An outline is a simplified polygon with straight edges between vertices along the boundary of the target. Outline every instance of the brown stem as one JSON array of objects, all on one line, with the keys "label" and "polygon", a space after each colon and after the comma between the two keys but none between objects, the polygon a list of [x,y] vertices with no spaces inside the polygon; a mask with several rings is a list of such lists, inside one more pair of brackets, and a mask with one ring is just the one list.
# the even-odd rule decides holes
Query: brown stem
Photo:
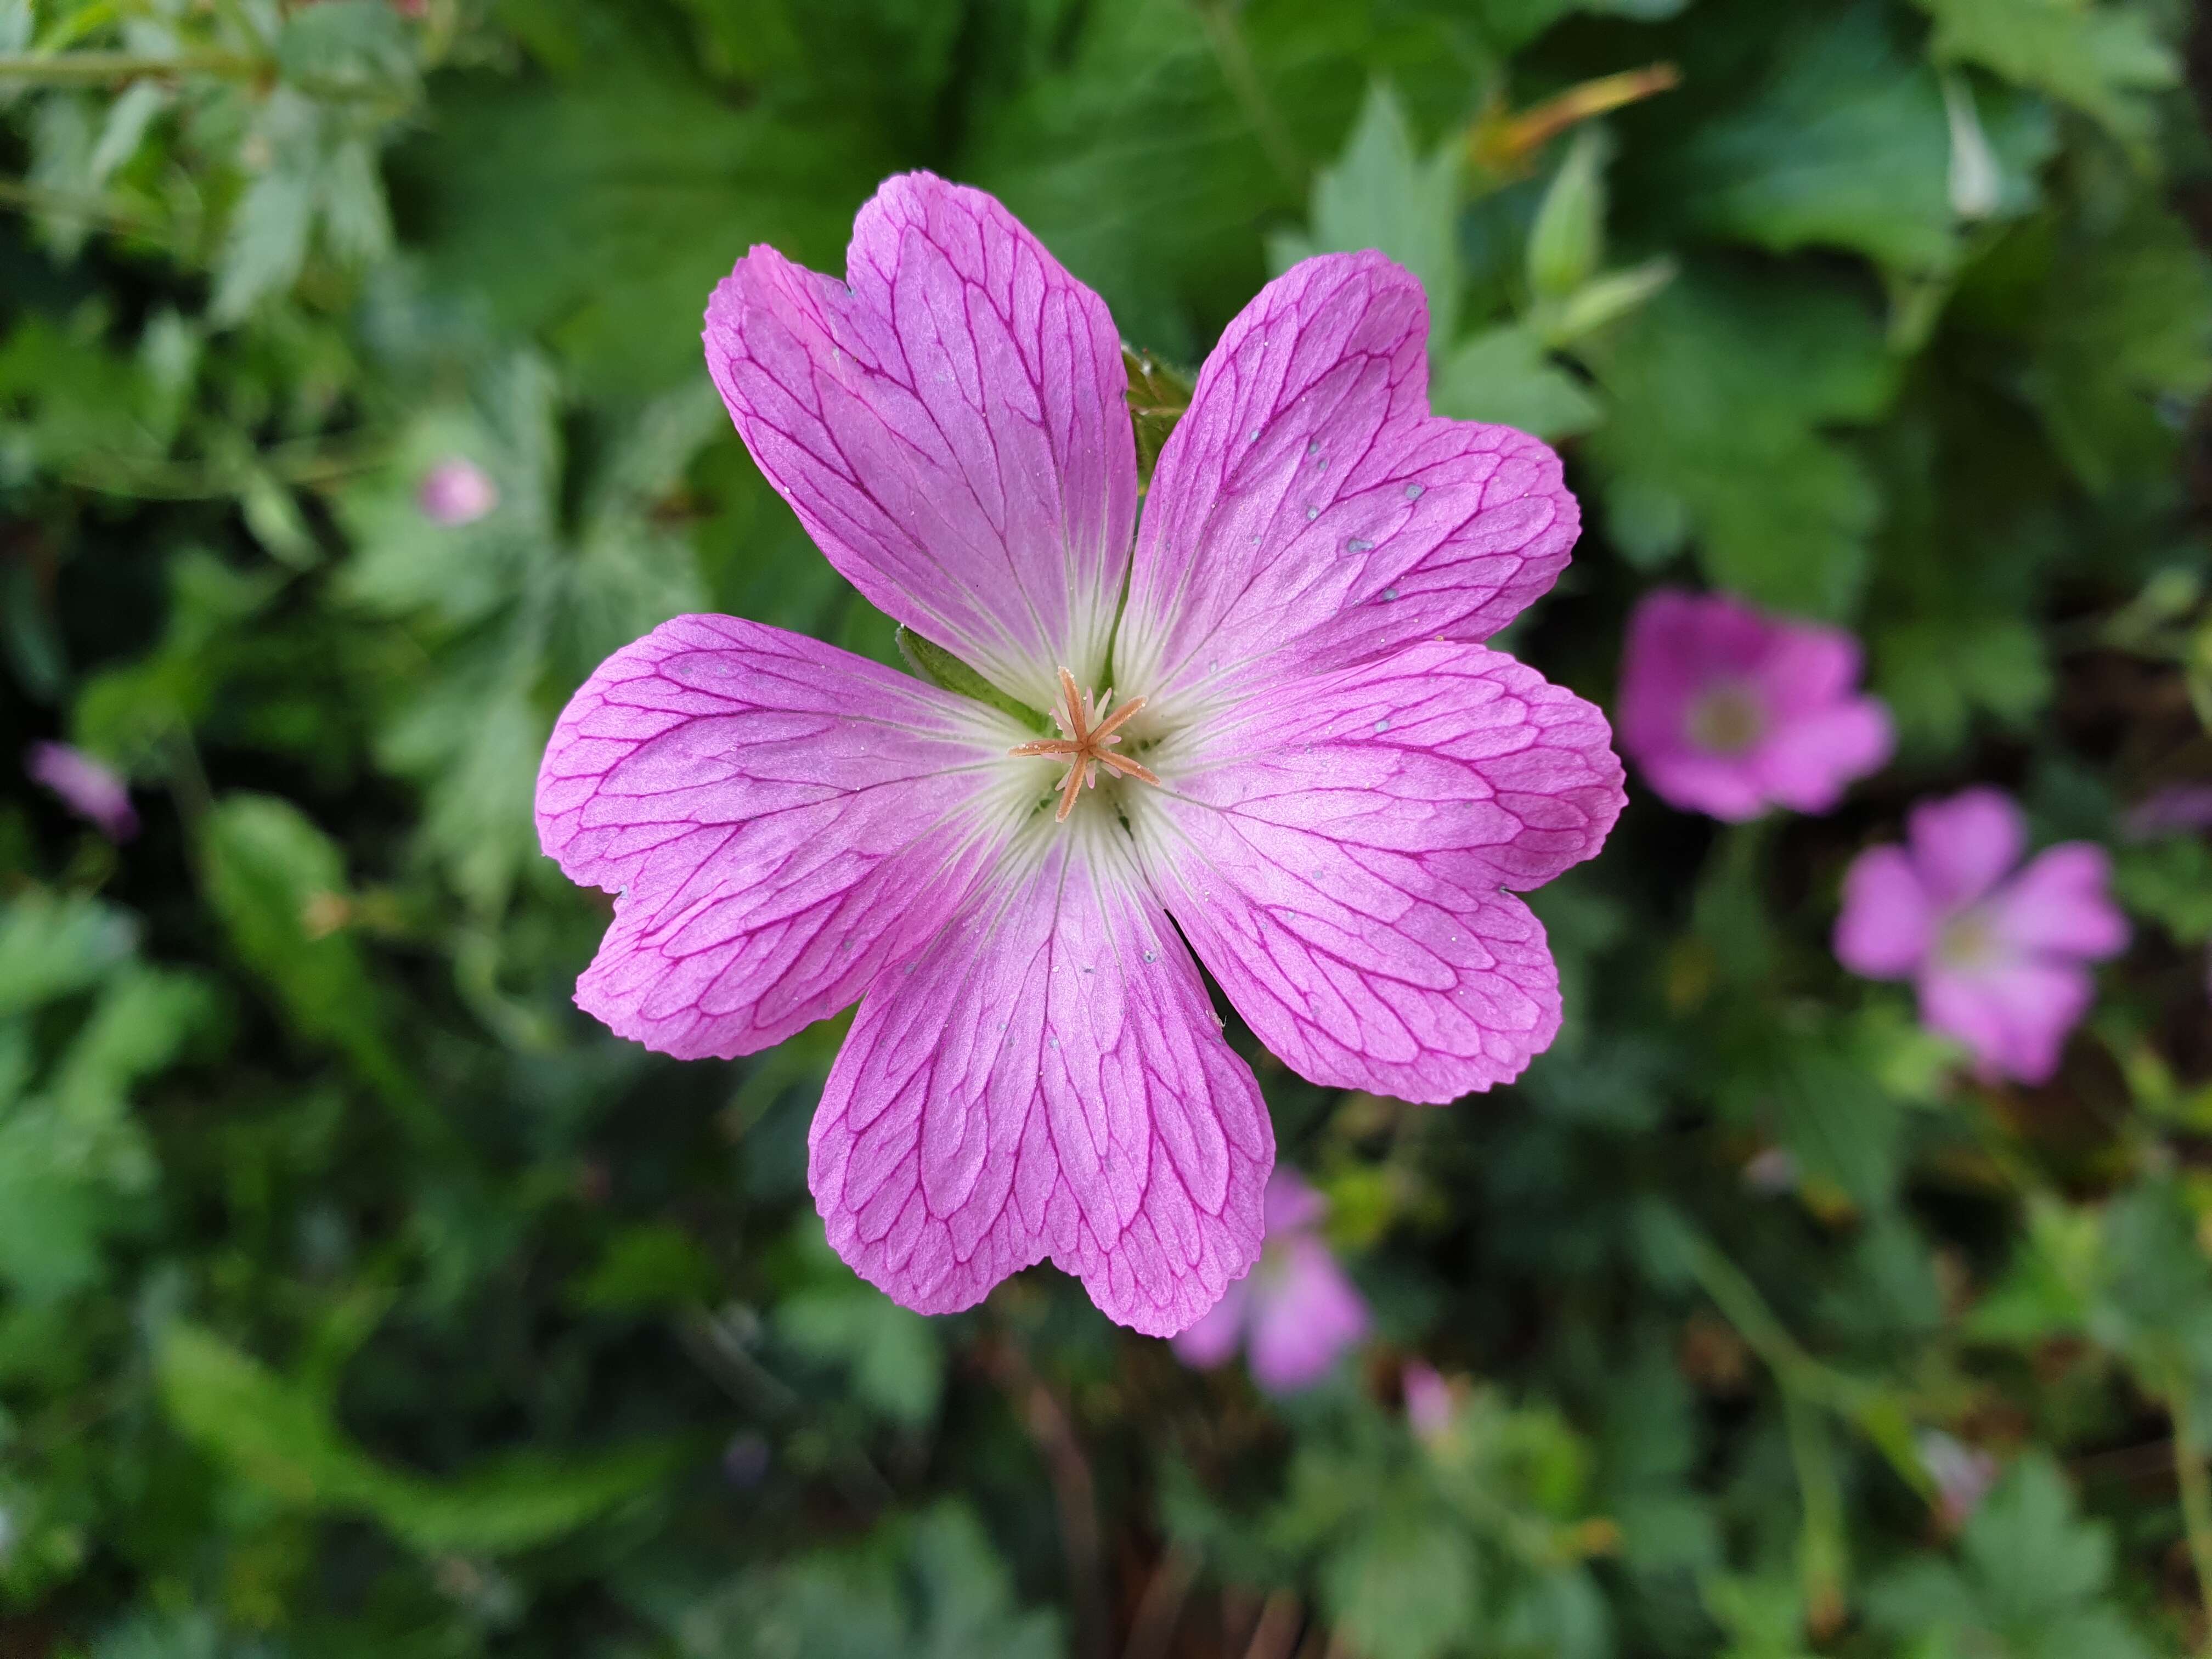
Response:
[{"label": "brown stem", "polygon": [[1049,1385],[1038,1376],[1018,1344],[1009,1337],[987,1340],[978,1354],[982,1364],[1004,1391],[1042,1457],[1052,1489],[1066,1565],[1075,1628],[1073,1650],[1084,1659],[1107,1659],[1110,1650],[1102,1540],[1097,1520],[1095,1482],[1088,1462],[1067,1413]]},{"label": "brown stem", "polygon": [[1159,1659],[1166,1653],[1197,1576],[1197,1563],[1171,1545],[1149,1580],[1134,1614],[1123,1659]]},{"label": "brown stem", "polygon": [[1270,1595],[1262,1608],[1245,1654],[1245,1659],[1291,1659],[1303,1621],[1299,1603],[1294,1593],[1280,1589]]}]

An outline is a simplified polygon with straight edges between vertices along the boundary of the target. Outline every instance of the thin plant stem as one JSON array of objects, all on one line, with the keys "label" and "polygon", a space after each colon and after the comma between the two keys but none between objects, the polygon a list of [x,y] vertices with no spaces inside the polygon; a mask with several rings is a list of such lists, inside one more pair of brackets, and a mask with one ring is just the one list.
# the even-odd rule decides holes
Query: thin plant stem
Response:
[{"label": "thin plant stem", "polygon": [[1035,1370],[1018,1340],[1010,1334],[986,1341],[978,1351],[982,1365],[1004,1391],[1042,1457],[1054,1495],[1066,1565],[1075,1630],[1073,1652],[1085,1659],[1103,1659],[1109,1649],[1103,1547],[1097,1517],[1095,1480],[1074,1427],[1059,1396]]},{"label": "thin plant stem", "polygon": [[206,50],[156,56],[121,51],[79,52],[54,54],[0,54],[0,82],[15,81],[48,86],[85,86],[153,77],[200,74],[228,78],[250,78],[263,73],[267,66],[265,59],[235,51]]},{"label": "thin plant stem", "polygon": [[1803,1509],[1799,1560],[1807,1630],[1817,1639],[1825,1639],[1841,1626],[1844,1613],[1845,1552],[1843,1501],[1826,1423],[1807,1399],[1784,1389],[1784,1401],[1786,1431]]},{"label": "thin plant stem", "polygon": [[2189,1377],[2177,1370],[2166,1390],[2167,1408],[2173,1425],[2173,1460],[2179,1486],[2185,1535],[2198,1583],[2200,1601],[2207,1617],[2203,1653],[2212,1656],[2212,1481],[2207,1481],[2206,1455]]},{"label": "thin plant stem", "polygon": [[1285,184],[1297,192],[1304,190],[1309,166],[1268,95],[1228,0],[1194,0],[1195,8],[1218,64],[1229,87],[1251,121],[1271,163]]}]

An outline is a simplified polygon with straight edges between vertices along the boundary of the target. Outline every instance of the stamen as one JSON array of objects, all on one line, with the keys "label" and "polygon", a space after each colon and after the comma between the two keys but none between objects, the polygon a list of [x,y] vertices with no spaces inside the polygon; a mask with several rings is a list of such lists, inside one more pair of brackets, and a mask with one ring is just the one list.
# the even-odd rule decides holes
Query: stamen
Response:
[{"label": "stamen", "polygon": [[1120,728],[1146,704],[1144,697],[1133,698],[1109,714],[1112,703],[1111,688],[1095,703],[1088,693],[1079,692],[1071,672],[1063,666],[1058,671],[1064,702],[1049,711],[1064,738],[1026,742],[1008,750],[1009,756],[1046,757],[1066,761],[1069,768],[1062,781],[1055,821],[1066,820],[1082,788],[1096,787],[1097,765],[1103,763],[1117,775],[1158,785],[1158,775],[1132,758],[1109,751],[1121,742]]}]

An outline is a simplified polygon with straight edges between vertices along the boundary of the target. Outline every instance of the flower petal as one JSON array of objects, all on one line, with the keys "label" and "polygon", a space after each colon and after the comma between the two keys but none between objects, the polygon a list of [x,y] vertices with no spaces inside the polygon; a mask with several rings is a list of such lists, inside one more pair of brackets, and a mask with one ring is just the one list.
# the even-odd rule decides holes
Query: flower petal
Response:
[{"label": "flower petal", "polygon": [[828,1081],[811,1137],[810,1182],[833,1245],[860,1275],[917,1311],[949,1312],[975,1304],[1002,1278],[1047,1256],[1076,1275],[1108,1316],[1150,1335],[1187,1330],[1249,1269],[1261,1248],[1261,1194],[1273,1158],[1273,1132],[1250,1070],[1227,1047],[1191,957],[1105,830],[1046,825],[1018,842],[972,904],[920,953],[871,988]]},{"label": "flower petal", "polygon": [[1845,873],[1841,910],[1834,933],[1833,947],[1844,967],[1869,979],[1898,979],[1911,975],[1928,953],[1935,938],[1939,916],[1911,859],[1901,847],[1887,844],[1862,852]]},{"label": "flower petal", "polygon": [[2019,860],[2025,844],[2026,825],[2019,808],[2010,797],[1994,788],[1977,786],[1945,799],[1926,802],[1914,808],[1908,820],[1908,840],[1912,857],[1932,902],[1945,910],[1960,908],[1984,896]]},{"label": "flower petal", "polygon": [[1340,1355],[1365,1335],[1369,1324],[1368,1306],[1328,1246],[1318,1238],[1301,1234],[1279,1245],[1280,1265],[1262,1269],[1251,1287],[1248,1359],[1254,1380],[1262,1389],[1279,1394],[1296,1392],[1321,1381]]},{"label": "flower petal", "polygon": [[1984,1075],[2008,1077],[2030,1085],[2044,1083],[2056,1072],[2067,1038],[2094,999],[2094,985],[2088,971],[2070,963],[2023,958],[1977,972],[1929,971],[1918,985],[1923,1018],[1929,1027],[1957,1038],[1973,1054]]},{"label": "flower petal", "polygon": [[679,617],[610,658],[574,695],[550,740],[536,792],[541,846],[574,880],[617,893],[614,924],[578,988],[577,1002],[621,1035],[684,1059],[754,1053],[851,1003],[886,963],[914,951],[953,913],[1018,822],[1024,806],[1000,758],[1021,732],[1006,717],[841,650],[773,628],[723,617]]},{"label": "flower petal", "polygon": [[1261,1040],[1300,1073],[1316,1082],[1439,1103],[1516,1076],[1556,1032],[1559,1012],[1556,971],[1539,923],[1500,886],[1535,886],[1598,849],[1623,803],[1620,769],[1600,712],[1499,653],[1442,642],[1279,688],[1190,736],[1164,743],[1151,758],[1164,785],[1129,797],[1133,826],[1154,885],[1222,988]]},{"label": "flower petal", "polygon": [[845,283],[799,268],[768,246],[752,248],[711,298],[704,335],[708,368],[751,454],[832,562],[878,607],[966,659],[1004,689],[1041,708],[1052,702],[1058,665],[1087,677],[1103,670],[1136,512],[1136,464],[1119,340],[1105,306],[990,197],[919,172],[888,179],[856,220]]},{"label": "flower petal", "polygon": [[1250,1282],[1249,1277],[1229,1284],[1220,1300],[1195,1322],[1173,1338],[1173,1351],[1183,1364],[1195,1369],[1208,1370],[1218,1367],[1233,1357],[1243,1337]]},{"label": "flower petal", "polygon": [[2034,858],[1989,901],[1992,931],[2004,944],[2021,950],[2088,958],[2107,957],[2124,949],[2129,937],[2128,923],[2109,896],[2111,860],[2103,849],[2084,842],[2051,846]]},{"label": "flower petal", "polygon": [[1750,768],[1762,793],[1769,799],[1801,813],[1824,813],[1837,806],[1849,784],[1886,764],[1894,749],[1894,731],[1887,707],[1873,697],[1853,697],[1789,720],[1758,746]]},{"label": "flower petal", "polygon": [[1513,428],[1431,417],[1426,398],[1427,308],[1416,278],[1370,252],[1310,258],[1267,286],[1229,326],[1201,371],[1190,406],[1164,447],[1146,501],[1116,666],[1119,683],[1165,704],[1290,673],[1325,672],[1424,639],[1486,640],[1552,585],[1578,534],[1579,512],[1551,449]]}]

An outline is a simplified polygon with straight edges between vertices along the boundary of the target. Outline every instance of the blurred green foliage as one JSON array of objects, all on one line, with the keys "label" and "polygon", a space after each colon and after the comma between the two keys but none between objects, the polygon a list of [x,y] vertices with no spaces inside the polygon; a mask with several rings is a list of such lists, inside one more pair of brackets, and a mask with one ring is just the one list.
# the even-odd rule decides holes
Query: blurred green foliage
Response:
[{"label": "blurred green foliage", "polygon": [[[2124,809],[2164,784],[2212,778],[2205,390],[2212,381],[2212,167],[2175,0],[0,0],[0,751],[66,737],[129,775],[147,829],[113,848],[22,783],[0,798],[0,1654],[112,1659],[571,1655],[607,1659],[1257,1657],[2130,1659],[2212,1641],[2212,852],[2187,831],[2126,842]],[[1156,446],[1210,339],[1269,273],[1316,250],[1380,246],[1429,286],[1436,406],[1559,441],[1589,524],[1570,575],[1510,641],[1552,676],[1605,701],[1627,606],[1654,581],[1697,580],[1858,629],[1904,738],[1899,762],[1832,817],[1718,831],[1638,799],[1601,860],[1539,896],[1568,986],[1568,1029],[1520,1086],[1438,1113],[1310,1088],[1255,1050],[1285,1157],[1322,1183],[1378,1334],[1324,1389],[1277,1402],[1102,1322],[1070,1280],[1032,1273],[958,1318],[921,1320],[859,1283],[827,1249],[803,1188],[805,1131],[837,1030],[737,1065],[672,1063],[609,1036],[568,1004],[608,912],[537,857],[529,796],[552,715],[600,657],[674,612],[709,606],[900,660],[891,627],[837,580],[750,465],[696,360],[706,292],[752,241],[834,270],[854,210],[886,172],[919,165],[992,189],[1109,301],[1133,350],[1139,429]],[[2050,1087],[1978,1085],[1894,989],[1848,980],[1826,949],[1841,869],[1921,793],[1972,779],[2020,789],[2041,834],[2111,842],[2140,936]],[[464,526],[425,519],[422,480],[454,458],[483,469],[497,504]],[[1451,1380],[1449,1423],[1413,1432],[1397,1378],[1419,1357]]]}]

